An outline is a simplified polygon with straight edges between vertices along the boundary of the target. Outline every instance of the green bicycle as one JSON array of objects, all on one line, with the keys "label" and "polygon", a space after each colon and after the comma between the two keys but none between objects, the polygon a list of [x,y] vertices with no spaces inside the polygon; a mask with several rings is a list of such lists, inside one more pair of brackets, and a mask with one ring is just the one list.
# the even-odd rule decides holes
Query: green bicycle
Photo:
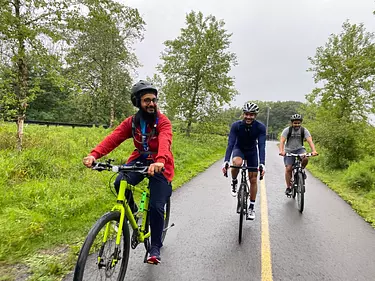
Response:
[{"label": "green bicycle", "polygon": [[[151,235],[149,218],[148,214],[149,206],[150,190],[146,187],[138,187],[127,184],[126,180],[122,179],[120,183],[119,191],[117,195],[117,202],[110,212],[108,212],[98,219],[89,232],[80,250],[74,273],[73,281],[100,280],[114,280],[121,281],[125,278],[129,257],[130,248],[135,249],[140,243],[144,244],[146,251],[143,263],[147,263],[147,255],[150,248],[150,239]],[[111,159],[104,163],[94,162],[92,169],[99,171],[107,170],[108,171],[127,173],[134,172],[147,176],[148,166],[142,166],[139,162],[132,166],[110,165]],[[134,217],[124,192],[128,189],[133,192],[142,194],[138,212],[141,216]],[[170,200],[169,198],[164,210],[164,227],[162,237],[162,241],[164,241],[168,228],[174,226],[173,222],[169,227],[170,207]],[[130,238],[129,226],[133,229],[133,233]]]}]

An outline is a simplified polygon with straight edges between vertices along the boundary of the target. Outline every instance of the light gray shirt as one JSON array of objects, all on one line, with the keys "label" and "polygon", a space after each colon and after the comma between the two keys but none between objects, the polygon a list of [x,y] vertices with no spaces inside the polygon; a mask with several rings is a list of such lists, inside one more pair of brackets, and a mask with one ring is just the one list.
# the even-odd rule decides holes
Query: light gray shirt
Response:
[{"label": "light gray shirt", "polygon": [[[304,147],[301,141],[301,128],[300,128],[297,130],[296,131],[293,127],[292,132],[289,141],[286,141],[285,148],[285,152],[290,153],[292,153],[301,149],[304,149]],[[287,139],[288,134],[289,130],[289,127],[288,127],[283,130],[282,135],[284,137]],[[305,128],[304,129],[304,137],[305,139],[311,136],[310,132]]]}]

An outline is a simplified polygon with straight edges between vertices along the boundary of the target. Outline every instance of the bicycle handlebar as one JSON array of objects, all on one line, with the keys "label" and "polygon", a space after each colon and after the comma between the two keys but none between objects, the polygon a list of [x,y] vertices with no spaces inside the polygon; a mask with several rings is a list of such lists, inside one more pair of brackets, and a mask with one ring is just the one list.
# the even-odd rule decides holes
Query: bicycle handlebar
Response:
[{"label": "bicycle handlebar", "polygon": [[[260,171],[260,176],[259,180],[262,180],[263,178],[263,176],[261,174],[263,170],[263,168],[261,165],[259,168],[257,167],[243,166],[245,165],[241,166],[227,165],[226,166],[225,165],[227,171],[228,167],[229,168],[233,168],[244,169],[244,170],[249,169],[256,169]],[[226,177],[228,177],[228,174],[226,170],[226,174],[225,172],[224,175]]]},{"label": "bicycle handlebar", "polygon": [[[107,162],[108,163],[98,162],[94,162],[91,168],[94,170],[100,171],[104,171],[104,170],[116,172],[116,173],[121,172],[127,173],[130,172],[136,172],[145,175],[149,174],[148,173],[149,166],[145,166],[138,162],[131,166],[117,165],[113,165]],[[164,166],[162,170],[163,172],[164,170]]]},{"label": "bicycle handlebar", "polygon": [[295,157],[299,156],[300,157],[313,157],[316,156],[311,154],[313,153],[303,153],[299,154],[291,153],[286,153],[285,156],[290,156]]}]

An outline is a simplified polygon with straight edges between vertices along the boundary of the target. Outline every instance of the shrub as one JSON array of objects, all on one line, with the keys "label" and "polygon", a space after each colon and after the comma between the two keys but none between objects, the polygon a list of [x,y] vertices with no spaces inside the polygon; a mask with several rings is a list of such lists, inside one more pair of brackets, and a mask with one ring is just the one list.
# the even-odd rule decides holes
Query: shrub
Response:
[{"label": "shrub", "polygon": [[353,188],[360,189],[365,191],[369,191],[375,189],[375,157],[366,157],[365,159],[359,162],[352,163],[347,170],[343,180],[348,187]]}]

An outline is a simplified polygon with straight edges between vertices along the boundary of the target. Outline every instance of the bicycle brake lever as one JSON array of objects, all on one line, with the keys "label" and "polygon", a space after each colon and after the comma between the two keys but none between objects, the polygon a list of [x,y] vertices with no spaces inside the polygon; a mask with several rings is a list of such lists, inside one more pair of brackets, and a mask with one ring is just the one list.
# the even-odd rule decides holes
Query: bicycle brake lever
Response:
[{"label": "bicycle brake lever", "polygon": [[262,174],[263,170],[262,165],[259,169],[260,174],[259,179],[260,181],[263,180],[263,175]]},{"label": "bicycle brake lever", "polygon": [[99,166],[99,163],[94,162],[92,166],[91,167],[92,170],[95,170],[100,172],[103,171],[103,168]]}]

